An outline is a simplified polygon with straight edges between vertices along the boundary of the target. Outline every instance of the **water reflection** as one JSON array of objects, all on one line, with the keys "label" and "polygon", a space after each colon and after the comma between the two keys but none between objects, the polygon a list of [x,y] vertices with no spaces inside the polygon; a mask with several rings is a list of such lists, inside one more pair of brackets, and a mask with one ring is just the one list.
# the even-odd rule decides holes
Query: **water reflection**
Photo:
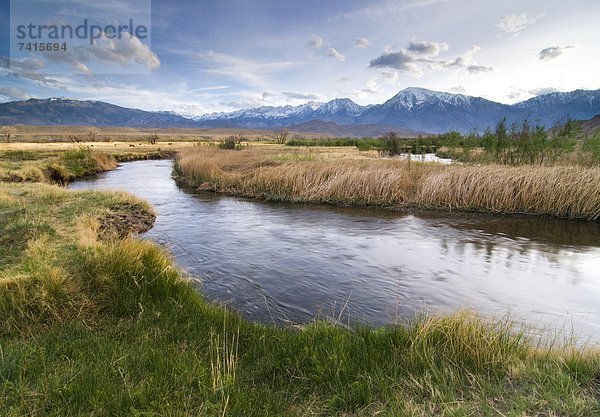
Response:
[{"label": "water reflection", "polygon": [[532,217],[505,217],[473,214],[451,215],[432,212],[403,213],[381,210],[367,210],[263,203],[179,188],[170,177],[172,167],[170,161],[145,161],[127,164],[94,180],[77,182],[72,188],[122,188],[150,201],[159,213],[155,226],[146,236],[168,247],[180,265],[192,275],[202,278],[201,289],[208,299],[229,304],[252,319],[267,322],[306,322],[316,317],[332,317],[347,322],[359,320],[374,324],[383,324],[408,317],[423,309],[448,310],[470,306],[486,312],[503,314],[509,310],[515,318],[552,326],[568,321],[580,333],[600,340],[600,247],[600,225]]}]

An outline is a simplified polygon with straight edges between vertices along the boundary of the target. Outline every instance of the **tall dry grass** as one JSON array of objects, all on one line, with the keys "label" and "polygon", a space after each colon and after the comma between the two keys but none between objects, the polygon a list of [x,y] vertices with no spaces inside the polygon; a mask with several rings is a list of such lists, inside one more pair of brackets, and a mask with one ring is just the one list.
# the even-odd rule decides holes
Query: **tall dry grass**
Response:
[{"label": "tall dry grass", "polygon": [[443,172],[429,176],[424,180],[418,202],[424,205],[457,209],[472,209],[506,213],[542,214],[574,219],[593,220],[600,218],[600,168],[571,167],[557,166],[552,167],[526,166],[515,167],[495,166],[463,166],[461,167],[449,167]]},{"label": "tall dry grass", "polygon": [[236,151],[219,150],[213,147],[197,147],[181,151],[176,160],[176,173],[190,184],[202,189],[269,200],[366,206],[441,208],[488,211],[509,214],[523,213],[589,220],[600,219],[600,169],[580,167],[502,166],[452,166],[384,158],[366,158],[351,154],[298,150],[284,150],[280,148],[265,148]]},{"label": "tall dry grass", "polygon": [[203,147],[199,147],[179,154],[176,163],[176,172],[190,183],[203,189],[271,200],[348,205],[389,206],[406,205],[411,203],[424,177],[440,170],[438,165],[415,164],[408,161],[376,159],[363,159],[340,155],[334,158],[328,153],[312,155],[303,150],[288,151],[295,157],[285,156],[271,149],[253,149],[235,152]]}]

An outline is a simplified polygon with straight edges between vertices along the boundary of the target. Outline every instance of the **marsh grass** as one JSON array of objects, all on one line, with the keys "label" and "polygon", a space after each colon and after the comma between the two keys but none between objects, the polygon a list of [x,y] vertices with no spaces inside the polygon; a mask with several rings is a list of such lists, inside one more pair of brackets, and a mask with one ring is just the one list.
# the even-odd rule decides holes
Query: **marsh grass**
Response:
[{"label": "marsh grass", "polygon": [[[600,414],[600,353],[596,346],[579,347],[557,343],[545,348],[506,319],[485,318],[469,311],[416,317],[403,325],[374,329],[363,326],[345,328],[322,321],[291,327],[266,326],[247,321],[235,313],[205,301],[164,250],[153,243],[133,238],[104,238],[100,231],[101,219],[118,207],[150,212],[149,205],[123,193],[73,192],[53,185],[0,183],[0,213],[11,213],[9,221],[0,221],[0,237],[17,227],[20,243],[9,246],[9,257],[0,267],[0,416],[204,416],[372,416],[465,416],[469,415],[594,416]],[[248,170],[281,166],[281,161],[232,160],[218,169]],[[363,162],[357,159],[357,171]]]},{"label": "marsh grass", "polygon": [[280,148],[258,148],[229,153],[210,147],[196,147],[181,152],[176,159],[175,171],[180,178],[201,189],[271,200],[365,206],[439,208],[448,209],[485,211],[509,214],[521,213],[553,216],[572,219],[595,220],[600,219],[600,168],[577,166],[522,166],[516,167],[492,165],[476,166],[444,165],[386,158],[350,157],[342,153],[334,154],[317,150],[282,152]]},{"label": "marsh grass", "polygon": [[449,167],[443,172],[430,176],[423,182],[419,199],[421,205],[470,210],[482,210],[503,213],[543,214],[571,219],[596,220],[600,218],[600,168],[568,167],[557,166],[551,167],[512,167],[500,166],[466,167]]}]

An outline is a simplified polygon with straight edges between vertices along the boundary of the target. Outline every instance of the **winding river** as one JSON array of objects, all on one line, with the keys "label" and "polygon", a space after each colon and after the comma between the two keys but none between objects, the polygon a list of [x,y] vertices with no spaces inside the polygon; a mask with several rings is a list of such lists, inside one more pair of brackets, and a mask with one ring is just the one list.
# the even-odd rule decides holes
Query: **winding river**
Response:
[{"label": "winding river", "polygon": [[356,321],[377,325],[401,321],[421,312],[444,312],[467,307],[502,317],[508,313],[513,320],[527,322],[532,328],[567,336],[577,334],[580,339],[600,343],[600,224],[531,217],[506,217],[489,215],[434,213],[407,214],[388,211],[267,203],[195,191],[178,186],[171,176],[172,160],[129,162],[115,170],[71,185],[72,189],[123,189],[151,202],[159,213],[154,228],[143,235],[169,248],[180,266],[192,276],[199,277],[197,284],[206,299],[231,306],[251,319],[267,323],[304,323],[317,317],[349,324]]}]

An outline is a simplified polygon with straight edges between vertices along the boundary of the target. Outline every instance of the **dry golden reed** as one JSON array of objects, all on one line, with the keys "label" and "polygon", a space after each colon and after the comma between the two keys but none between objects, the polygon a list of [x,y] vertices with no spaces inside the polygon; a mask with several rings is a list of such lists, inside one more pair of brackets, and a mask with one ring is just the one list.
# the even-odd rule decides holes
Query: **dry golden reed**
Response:
[{"label": "dry golden reed", "polygon": [[189,183],[202,189],[270,200],[348,205],[399,207],[421,207],[546,215],[576,219],[595,220],[600,218],[600,168],[560,167],[451,166],[385,158],[364,158],[353,154],[332,156],[318,151],[262,147],[236,151],[229,151],[203,146],[182,151],[176,159],[176,173]]},{"label": "dry golden reed", "polygon": [[344,205],[392,206],[409,204],[416,191],[415,186],[420,183],[422,176],[439,170],[439,166],[411,163],[406,161],[374,159],[316,157],[316,159],[303,157],[307,153],[294,150],[296,157],[283,157],[279,154],[268,149],[252,149],[240,151],[225,151],[207,147],[200,147],[179,154],[176,171],[191,183],[204,189],[264,199],[298,202],[329,203]]},{"label": "dry golden reed", "polygon": [[566,167],[562,166],[547,167],[529,166],[514,167],[496,166],[463,166],[459,167],[449,167],[440,173],[429,176],[424,180],[419,198],[421,204],[437,207],[445,207],[459,209],[472,209],[508,213],[542,214],[574,219],[595,220],[600,218],[600,169],[575,166]]}]

